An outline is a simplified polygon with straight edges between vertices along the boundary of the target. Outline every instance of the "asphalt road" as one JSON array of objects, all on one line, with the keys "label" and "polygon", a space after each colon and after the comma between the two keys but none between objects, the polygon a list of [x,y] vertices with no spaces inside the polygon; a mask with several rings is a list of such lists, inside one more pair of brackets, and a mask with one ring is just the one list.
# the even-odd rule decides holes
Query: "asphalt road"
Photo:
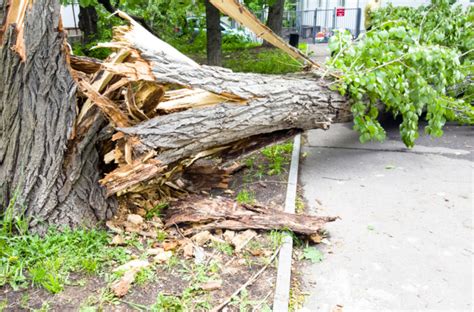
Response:
[{"label": "asphalt road", "polygon": [[351,130],[351,124],[338,124],[327,131],[317,130],[309,131],[303,152],[308,154],[300,166],[300,179],[312,213],[323,215],[339,215],[341,219],[327,226],[330,233],[329,245],[322,244],[318,247],[325,253],[325,259],[320,263],[308,265],[301,273],[304,279],[304,290],[310,294],[302,311],[332,311],[339,304],[345,311],[473,311],[473,299],[473,171],[474,127],[447,126],[443,139],[421,138],[413,150],[407,150],[399,140],[397,125],[388,124],[388,140],[383,143],[359,144],[357,133]]}]

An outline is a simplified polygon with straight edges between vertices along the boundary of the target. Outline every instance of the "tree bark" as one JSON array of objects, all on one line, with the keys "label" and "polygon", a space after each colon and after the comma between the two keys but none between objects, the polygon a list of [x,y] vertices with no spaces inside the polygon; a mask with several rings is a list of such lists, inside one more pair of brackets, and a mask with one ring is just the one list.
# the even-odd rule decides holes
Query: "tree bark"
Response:
[{"label": "tree bark", "polygon": [[[139,50],[150,71],[143,78],[148,80],[151,76],[158,84],[179,86],[206,91],[217,96],[212,102],[208,101],[204,107],[189,105],[189,109],[155,117],[131,127],[118,127],[119,131],[125,134],[128,139],[137,139],[140,143],[136,145],[137,155],[148,155],[153,150],[157,155],[147,163],[138,162],[136,171],[133,165],[129,164],[110,173],[102,181],[107,188],[109,195],[124,191],[134,185],[156,177],[166,172],[165,168],[185,159],[194,157],[201,152],[213,149],[231,147],[237,141],[254,136],[274,133],[278,131],[294,129],[304,130],[329,127],[330,123],[350,120],[352,115],[347,99],[326,86],[329,81],[315,77],[310,73],[297,76],[285,76],[244,73],[236,73],[224,68],[199,65],[164,42],[157,38],[145,33],[145,29],[136,23],[118,39],[122,46],[126,41],[130,48]],[[137,65],[131,63],[118,66],[111,64],[102,64],[108,71],[129,75],[129,79],[137,79]]]},{"label": "tree bark", "polygon": [[[14,17],[9,14],[6,1],[0,9],[0,15],[6,16],[0,50],[0,188],[1,212],[10,205],[16,215],[22,214],[31,219],[30,225],[36,232],[42,232],[50,225],[76,226],[81,225],[91,226],[111,216],[115,207],[114,200],[106,200],[104,189],[96,182],[100,178],[98,169],[99,159],[95,146],[98,132],[103,124],[101,117],[96,117],[89,128],[79,137],[73,139],[76,114],[76,85],[70,73],[66,55],[65,36],[60,26],[59,3],[55,0],[36,0],[30,5],[24,5],[24,11]],[[11,7],[20,8],[26,1],[17,0],[9,2]]]},{"label": "tree bark", "polygon": [[267,25],[273,32],[279,36],[281,36],[282,32],[282,26],[285,0],[275,0],[273,4],[269,7],[269,11],[268,16]]},{"label": "tree bark", "polygon": [[96,38],[98,31],[98,17],[96,9],[92,6],[86,7],[81,6],[79,14],[79,27],[82,33],[82,40],[83,44],[88,44]]},{"label": "tree bark", "polygon": [[254,204],[237,204],[232,200],[220,197],[210,199],[207,197],[195,195],[188,198],[181,200],[168,210],[165,219],[165,227],[169,228],[179,224],[180,225],[187,224],[192,226],[183,232],[185,236],[205,230],[225,229],[236,230],[245,230],[249,229],[260,230],[290,230],[296,233],[309,236],[313,235],[317,235],[326,223],[335,221],[338,217],[322,217],[292,214]]},{"label": "tree bark", "polygon": [[205,4],[206,8],[206,16],[207,38],[207,61],[208,65],[221,66],[222,62],[222,37],[220,21],[220,11],[216,8],[207,0],[206,0]]}]

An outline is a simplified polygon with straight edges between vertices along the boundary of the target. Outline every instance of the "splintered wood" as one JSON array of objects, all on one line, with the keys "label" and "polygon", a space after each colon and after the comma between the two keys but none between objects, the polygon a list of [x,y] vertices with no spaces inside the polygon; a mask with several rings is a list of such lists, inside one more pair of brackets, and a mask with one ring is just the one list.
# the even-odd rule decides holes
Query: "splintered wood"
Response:
[{"label": "splintered wood", "polygon": [[172,205],[168,212],[165,222],[165,227],[170,227],[174,225],[192,225],[189,229],[184,231],[184,235],[188,235],[194,232],[199,231],[220,229],[239,230],[253,229],[264,230],[290,230],[297,233],[309,236],[316,235],[323,227],[328,222],[336,221],[337,217],[324,217],[304,215],[297,215],[283,212],[278,210],[256,205],[239,204],[232,200],[220,197],[212,198],[194,195],[196,196],[190,196]]},{"label": "splintered wood", "polygon": [[[103,62],[75,56],[70,57],[71,69],[79,87],[78,115],[73,136],[80,137],[104,117],[109,123],[101,133],[101,154],[107,169],[101,182],[109,196],[135,193],[152,196],[168,196],[172,194],[198,190],[200,186],[205,189],[213,187],[227,188],[230,172],[227,160],[308,129],[320,128],[327,129],[330,123],[349,120],[351,115],[348,103],[345,98],[328,89],[327,82],[314,72],[296,76],[263,75],[247,73],[235,73],[227,69],[200,65],[150,33],[123,12],[117,12],[129,25],[114,28],[114,41],[100,45],[117,51]],[[308,61],[300,52],[290,47],[274,34],[263,36],[295,57]],[[218,160],[213,163],[196,162],[211,157]],[[234,8],[227,12],[236,19]],[[244,15],[249,18],[249,12],[243,11]]]},{"label": "splintered wood", "polygon": [[[290,76],[235,73],[228,69],[198,64],[165,42],[155,37],[123,12],[117,13],[130,24],[115,28],[113,42],[100,44],[115,51],[108,59],[101,61],[75,56],[70,57],[71,70],[78,87],[76,127],[71,134],[71,146],[92,131],[99,133],[97,146],[103,163],[101,167],[103,177],[100,181],[108,197],[117,196],[120,206],[130,210],[153,210],[163,199],[215,188],[227,188],[232,174],[242,166],[233,159],[269,144],[289,138],[308,129],[327,129],[332,122],[347,121],[351,119],[350,105],[346,98],[329,89],[327,78],[321,78],[316,64],[255,21],[248,10],[239,11],[240,5],[227,1],[212,1],[217,7],[243,23],[247,23],[263,37],[293,56],[313,65],[314,71]],[[290,214],[256,205],[241,205],[224,198],[210,199],[194,195],[171,205],[166,221],[168,228],[174,225],[189,226],[184,235],[203,230],[224,229],[235,230],[258,229],[265,230],[286,229],[316,238],[323,225],[336,219],[331,217],[318,217]],[[133,279],[132,273],[126,285]]]}]

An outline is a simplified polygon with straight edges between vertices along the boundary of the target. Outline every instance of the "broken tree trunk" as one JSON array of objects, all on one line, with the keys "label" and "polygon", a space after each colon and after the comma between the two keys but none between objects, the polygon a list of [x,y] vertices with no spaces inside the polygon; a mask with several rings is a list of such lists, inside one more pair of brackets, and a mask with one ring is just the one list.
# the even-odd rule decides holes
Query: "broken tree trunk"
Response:
[{"label": "broken tree trunk", "polygon": [[235,73],[223,68],[199,65],[153,35],[126,15],[119,12],[131,25],[116,28],[114,41],[105,45],[117,50],[106,62],[92,62],[85,58],[69,58],[59,17],[59,4],[54,0],[13,0],[0,6],[0,16],[4,17],[1,30],[0,107],[2,121],[0,125],[0,183],[2,212],[10,205],[18,216],[23,213],[30,217],[32,230],[43,231],[48,225],[91,226],[112,216],[117,206],[116,198],[133,201],[147,190],[143,197],[161,195],[166,187],[181,190],[183,182],[178,178],[199,159],[215,155],[226,159],[308,129],[327,128],[331,122],[345,121],[351,118],[348,101],[336,92],[329,89],[328,82],[311,72],[290,76],[279,76]]},{"label": "broken tree trunk", "polygon": [[[224,149],[231,147],[234,142],[253,136],[267,134],[283,130],[296,129],[306,130],[319,128],[327,129],[332,122],[348,121],[351,117],[348,101],[342,96],[327,87],[328,81],[315,77],[310,73],[298,77],[241,73],[236,73],[224,68],[199,65],[164,42],[153,36],[138,24],[131,20],[131,26],[122,30],[119,37],[121,46],[140,50],[142,59],[149,65],[150,72],[143,75],[143,79],[149,79],[151,75],[157,83],[167,85],[178,85],[186,88],[202,90],[214,96],[207,106],[155,117],[131,127],[121,127],[117,128],[129,139],[133,138],[138,139],[141,153],[152,151],[158,152],[149,166],[144,167],[142,161],[136,171],[129,165],[126,170],[128,177],[133,174],[134,179],[123,179],[124,172],[120,168],[109,174],[102,180],[110,195],[121,192],[135,184],[145,181],[164,172],[164,168],[178,161],[188,158],[194,159],[200,152],[217,148]],[[140,76],[133,64],[102,64],[106,69],[112,72],[133,77]],[[146,176],[143,171],[154,172]],[[188,108],[193,108],[193,103],[189,103]]]}]

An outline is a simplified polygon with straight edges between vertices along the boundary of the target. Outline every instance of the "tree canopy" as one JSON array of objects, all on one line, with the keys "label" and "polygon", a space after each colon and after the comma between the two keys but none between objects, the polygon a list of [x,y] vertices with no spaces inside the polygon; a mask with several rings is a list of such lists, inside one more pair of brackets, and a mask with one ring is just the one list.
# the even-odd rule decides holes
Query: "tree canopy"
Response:
[{"label": "tree canopy", "polygon": [[474,123],[473,94],[473,87],[470,81],[473,70],[474,30],[474,11],[472,7],[465,10],[448,0],[433,0],[430,5],[417,8],[389,6],[374,12],[374,28],[353,43],[350,34],[341,32],[331,39],[329,46],[334,56],[328,64],[331,68],[342,72],[341,78],[335,86],[343,94],[347,94],[353,99],[354,129],[360,132],[360,141],[365,142],[372,139],[381,140],[385,139],[385,132],[378,120],[380,101],[388,112],[403,118],[400,127],[402,139],[406,146],[412,147],[419,135],[418,130],[419,119],[425,112],[428,124],[425,128],[425,132],[437,138],[443,134],[442,129],[447,120],[454,120],[464,123]]}]

